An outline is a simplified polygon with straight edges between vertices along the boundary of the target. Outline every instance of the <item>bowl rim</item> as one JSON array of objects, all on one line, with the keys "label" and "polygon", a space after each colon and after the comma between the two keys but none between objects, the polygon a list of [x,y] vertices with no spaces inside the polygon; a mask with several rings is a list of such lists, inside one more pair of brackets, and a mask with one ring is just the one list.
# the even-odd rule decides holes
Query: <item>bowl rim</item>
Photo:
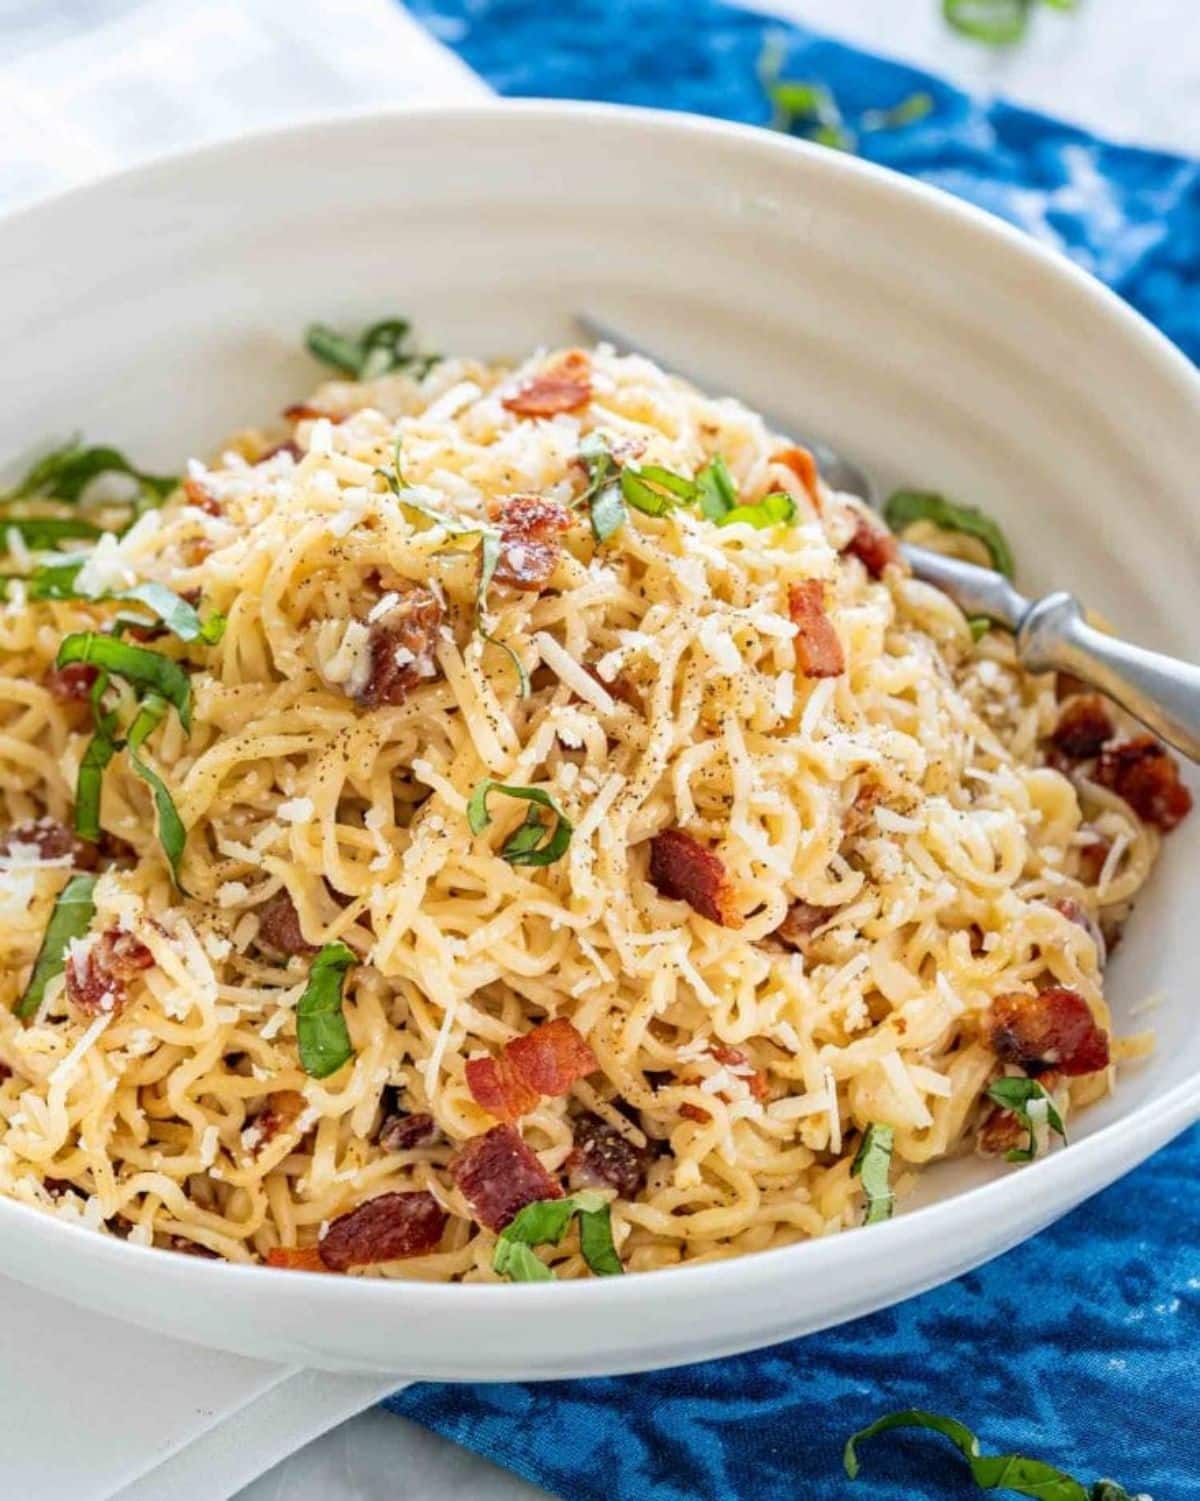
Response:
[{"label": "bowl rim", "polygon": [[[886,202],[918,204],[928,216],[974,238],[973,249],[1024,267],[1031,279],[1030,295],[1073,293],[1140,352],[1200,415],[1200,371],[1164,334],[1104,284],[1051,248],[983,209],[885,167],[754,126],[691,114],[615,104],[543,99],[497,100],[458,105],[375,106],[318,113],[212,141],[168,151],[116,171],[38,197],[0,216],[0,241],[9,229],[119,187],[138,185],[151,190],[156,180],[207,162],[231,162],[308,137],[352,131],[406,129],[431,117],[450,125],[519,131],[555,119],[567,127],[653,134],[717,143],[780,164],[801,163],[819,178],[864,183]],[[747,1281],[778,1281],[788,1265],[818,1275],[849,1257],[905,1261],[927,1241],[952,1233],[964,1214],[1002,1218],[1038,1197],[1060,1213],[1072,1206],[1071,1183],[1084,1182],[1085,1196],[1108,1184],[1104,1165],[1114,1159],[1135,1167],[1156,1146],[1200,1119],[1200,1072],[1057,1153],[874,1226],[869,1242],[844,1232],[723,1259],[671,1266],[652,1281],[657,1300],[676,1304],[724,1294]],[[585,1298],[591,1311],[619,1310],[644,1297],[645,1274],[532,1284],[446,1283],[403,1278],[339,1277],[306,1272],[264,1282],[265,1266],[185,1258],[104,1235],[5,1196],[0,1198],[0,1238],[22,1234],[47,1241],[75,1234],[81,1258],[125,1272],[155,1267],[213,1295],[236,1286],[266,1296],[268,1286],[320,1309],[353,1303],[357,1313],[395,1311],[413,1299],[432,1312],[495,1313],[523,1298],[560,1313]]]}]

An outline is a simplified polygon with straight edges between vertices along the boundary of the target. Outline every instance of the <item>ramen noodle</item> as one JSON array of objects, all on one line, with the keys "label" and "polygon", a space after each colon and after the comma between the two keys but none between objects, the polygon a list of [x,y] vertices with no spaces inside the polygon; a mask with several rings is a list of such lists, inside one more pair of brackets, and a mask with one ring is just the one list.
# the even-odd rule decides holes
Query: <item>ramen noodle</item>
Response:
[{"label": "ramen noodle", "polygon": [[[0,1191],[25,1204],[145,1246],[282,1266],[443,1280],[647,1270],[765,1249],[886,1217],[925,1165],[958,1153],[1055,1151],[1076,1110],[1108,1092],[1120,1057],[1103,992],[1103,955],[1187,800],[1170,759],[1093,694],[1020,670],[1007,636],[967,621],[948,597],[912,576],[891,534],[856,500],[826,488],[809,457],[732,399],[710,399],[643,359],[600,350],[539,352],[515,369],[463,359],[320,387],[279,436],[245,432],[124,529],[109,522],[124,497],[110,474],[66,503],[52,486],[8,498],[9,517],[89,517],[101,533],[46,550],[37,528],[9,523],[6,598],[0,609]],[[528,1207],[560,1203],[540,1232]]]}]

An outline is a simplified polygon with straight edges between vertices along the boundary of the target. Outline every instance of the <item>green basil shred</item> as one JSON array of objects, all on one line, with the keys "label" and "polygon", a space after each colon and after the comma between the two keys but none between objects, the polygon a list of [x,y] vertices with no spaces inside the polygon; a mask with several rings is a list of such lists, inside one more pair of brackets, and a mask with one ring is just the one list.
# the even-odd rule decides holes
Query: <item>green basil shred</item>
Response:
[{"label": "green basil shred", "polygon": [[82,632],[69,635],[61,643],[56,661],[57,669],[73,663],[91,663],[129,683],[138,693],[151,692],[157,693],[175,707],[184,730],[191,731],[191,691],[189,674],[182,665],[152,650],[123,641],[113,636],[95,632]]},{"label": "green basil shred", "polygon": [[727,512],[716,522],[720,527],[738,523],[747,524],[761,530],[772,526],[791,523],[796,517],[796,506],[790,495],[783,492],[771,492],[758,503],[747,505],[738,505]]},{"label": "green basil shred", "polygon": [[825,83],[818,80],[792,80],[781,76],[787,49],[779,35],[771,35],[763,47],[758,66],[759,80],[770,109],[769,128],[794,135],[833,149],[854,153],[858,151],[861,137],[881,130],[901,129],[928,116],[934,110],[934,98],[926,91],[920,91],[904,97],[893,106],[862,111],[854,126],[848,123],[835,95]]},{"label": "green basil shred", "polygon": [[581,1252],[588,1267],[597,1276],[622,1275],[624,1270],[612,1238],[610,1205],[599,1193],[585,1190],[563,1198],[538,1201],[524,1207],[498,1236],[493,1255],[493,1270],[515,1282],[555,1280],[555,1274],[533,1252],[532,1247],[539,1245],[559,1245],[573,1218],[579,1217]]},{"label": "green basil shred", "polygon": [[78,589],[78,576],[86,560],[84,556],[55,558],[42,563],[24,580],[29,600],[40,600],[135,603],[146,606],[170,632],[183,642],[198,641],[212,646],[221,640],[227,617],[215,611],[203,620],[191,604],[165,585],[156,581],[147,581],[123,591],[88,593]]},{"label": "green basil shred", "polygon": [[168,789],[160,776],[143,759],[141,753],[143,744],[168,713],[167,700],[151,691],[144,698],[129,730],[126,742],[130,761],[134,771],[150,787],[157,817],[157,831],[160,844],[168,860],[175,884],[184,892],[179,870],[186,843],[187,833]]},{"label": "green basil shred", "polygon": [[919,1409],[906,1409],[887,1414],[854,1434],[846,1442],[843,1459],[846,1474],[853,1481],[861,1469],[856,1446],[865,1440],[894,1429],[915,1428],[937,1432],[951,1441],[969,1465],[972,1478],[980,1489],[1009,1491],[1041,1501],[1148,1501],[1143,1497],[1132,1496],[1125,1488],[1110,1480],[1097,1480],[1089,1487],[1048,1463],[1014,1454],[995,1456],[981,1455],[978,1439],[972,1431],[956,1419]]},{"label": "green basil shred", "polygon": [[[1021,41],[1027,30],[1031,14],[1038,0],[942,0],[943,19],[959,34],[989,46],[1009,46]],[[1041,0],[1057,10],[1074,10],[1076,0]]]},{"label": "green basil shred", "polygon": [[917,521],[928,521],[944,531],[955,532],[975,538],[983,544],[988,553],[993,567],[1010,579],[1015,575],[1015,562],[1011,549],[1003,532],[995,521],[977,508],[953,502],[935,492],[901,491],[893,492],[884,506],[884,517],[891,529],[898,534]]},{"label": "green basil shred", "polygon": [[74,517],[15,517],[0,514],[0,543],[5,553],[11,552],[10,533],[15,532],[27,548],[37,551],[57,548],[60,542],[68,540],[95,540],[101,536],[101,529],[82,519]]},{"label": "green basil shred", "polygon": [[314,958],[304,990],[297,1004],[296,1021],[300,1062],[306,1073],[315,1078],[325,1078],[343,1066],[354,1053],[343,1011],[343,987],[346,974],[356,961],[355,955],[344,943],[334,942],[323,946]]},{"label": "green basil shred", "polygon": [[178,476],[155,475],[137,468],[116,448],[107,445],[87,446],[77,437],[48,453],[34,464],[19,483],[0,497],[0,503],[36,499],[78,504],[88,486],[100,476],[114,473],[129,477],[137,486],[137,510],[144,510],[160,503],[179,485]]},{"label": "green basil shred", "polygon": [[1063,1121],[1050,1095],[1036,1079],[1016,1076],[998,1079],[988,1088],[987,1095],[992,1101],[1013,1113],[1021,1125],[1028,1133],[1028,1147],[1011,1149],[1004,1154],[1007,1161],[1016,1163],[1033,1161],[1037,1154],[1037,1139],[1033,1107],[1044,1100],[1044,1117],[1049,1128],[1058,1134],[1065,1144],[1067,1139]]},{"label": "green basil shred", "polygon": [[873,1224],[891,1218],[894,1208],[894,1197],[890,1189],[889,1173],[894,1142],[894,1129],[889,1125],[873,1122],[865,1130],[851,1168],[851,1174],[860,1178],[866,1199],[865,1224]]},{"label": "green basil shred", "polygon": [[529,809],[524,821],[500,849],[501,857],[515,866],[547,866],[556,862],[567,852],[574,827],[552,798],[542,789],[504,784],[492,779],[485,779],[475,787],[468,804],[468,822],[471,832],[476,835],[482,833],[492,821],[487,808],[487,798],[494,792],[548,809],[556,818],[552,827],[544,823],[534,807]]},{"label": "green basil shred", "polygon": [[598,544],[607,541],[625,522],[626,510],[619,470],[605,438],[598,432],[593,432],[580,441],[579,454],[588,475],[588,484],[579,503],[588,507],[593,534]]},{"label": "green basil shred", "polygon": [[14,1009],[17,1016],[23,1020],[32,1017],[41,1005],[48,984],[64,971],[67,950],[72,940],[82,937],[88,931],[95,912],[93,894],[96,876],[78,874],[72,876],[58,896],[50,916],[28,984]]},{"label": "green basil shred", "polygon": [[376,322],[357,334],[342,334],[322,323],[309,324],[305,334],[306,347],[315,358],[350,378],[367,381],[398,371],[407,370],[420,380],[439,360],[439,355],[422,354],[407,347],[411,328],[409,321],[393,317]]},{"label": "green basil shred", "polygon": [[707,519],[717,524],[740,504],[738,491],[722,456],[719,454],[697,474],[696,481],[699,491],[699,510]]}]

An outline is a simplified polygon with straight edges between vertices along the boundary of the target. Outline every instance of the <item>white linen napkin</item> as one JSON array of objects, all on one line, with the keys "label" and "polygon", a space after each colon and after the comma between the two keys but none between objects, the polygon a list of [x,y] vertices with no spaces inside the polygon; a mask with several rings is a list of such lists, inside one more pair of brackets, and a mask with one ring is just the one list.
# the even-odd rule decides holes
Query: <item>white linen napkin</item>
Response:
[{"label": "white linen napkin", "polygon": [[[0,90],[5,118],[0,137],[0,210],[170,149],[300,117],[378,103],[457,102],[487,95],[482,81],[389,0],[37,0],[0,0]],[[5,1494],[32,1501],[222,1501],[304,1443],[403,1384],[402,1378],[339,1376],[287,1368],[210,1351],[134,1329],[0,1278],[0,1444]]]}]

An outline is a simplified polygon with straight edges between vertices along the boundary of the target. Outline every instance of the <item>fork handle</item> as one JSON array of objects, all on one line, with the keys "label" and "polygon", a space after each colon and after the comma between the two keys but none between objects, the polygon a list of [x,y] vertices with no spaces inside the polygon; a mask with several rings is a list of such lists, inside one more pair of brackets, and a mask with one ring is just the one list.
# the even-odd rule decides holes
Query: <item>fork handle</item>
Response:
[{"label": "fork handle", "polygon": [[1065,592],[1056,592],[1036,601],[1025,614],[1015,635],[1018,654],[1025,666],[1035,672],[1056,670],[1072,673],[1111,698],[1191,761],[1200,761],[1200,667],[1117,639],[1087,624],[1077,599]]}]

